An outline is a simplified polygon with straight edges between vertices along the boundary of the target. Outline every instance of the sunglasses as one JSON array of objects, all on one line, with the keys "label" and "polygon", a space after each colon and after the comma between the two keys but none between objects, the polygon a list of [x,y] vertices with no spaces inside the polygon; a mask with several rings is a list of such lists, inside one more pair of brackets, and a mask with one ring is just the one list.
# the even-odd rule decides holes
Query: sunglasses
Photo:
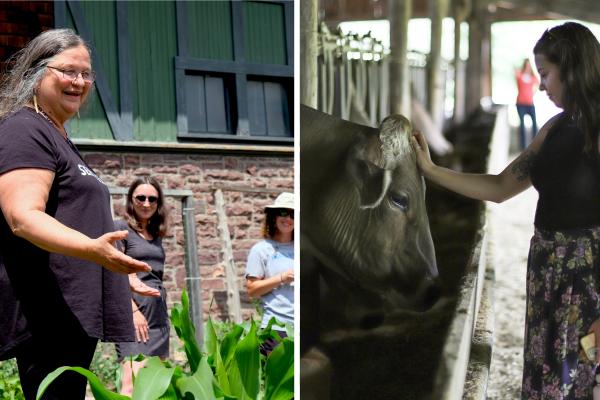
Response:
[{"label": "sunglasses", "polygon": [[276,209],[274,210],[274,214],[275,216],[286,217],[288,216],[292,219],[294,219],[294,212],[293,210],[283,209]]},{"label": "sunglasses", "polygon": [[157,202],[158,198],[159,197],[153,196],[138,195],[134,197],[136,198],[135,199],[141,203],[144,203],[147,199],[150,204]]}]

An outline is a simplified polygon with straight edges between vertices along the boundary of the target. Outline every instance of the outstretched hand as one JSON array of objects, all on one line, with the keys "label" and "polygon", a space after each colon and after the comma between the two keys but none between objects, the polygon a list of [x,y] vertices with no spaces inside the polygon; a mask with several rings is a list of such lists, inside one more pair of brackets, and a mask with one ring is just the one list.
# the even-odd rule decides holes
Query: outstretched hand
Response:
[{"label": "outstretched hand", "polygon": [[111,271],[119,273],[129,274],[139,272],[147,272],[151,270],[150,266],[147,263],[136,260],[129,256],[121,252],[116,248],[115,243],[127,237],[128,231],[125,230],[106,233],[98,238],[93,240],[92,250],[91,248],[92,255],[91,260]]},{"label": "outstretched hand", "polygon": [[429,148],[426,140],[422,133],[418,131],[413,131],[411,139],[411,144],[415,153],[417,157],[417,163],[420,170],[422,174],[426,176],[430,168],[434,166],[430,156]]},{"label": "outstretched hand", "polygon": [[138,278],[136,274],[128,274],[129,282],[131,291],[143,296],[160,297],[160,291],[145,284]]}]

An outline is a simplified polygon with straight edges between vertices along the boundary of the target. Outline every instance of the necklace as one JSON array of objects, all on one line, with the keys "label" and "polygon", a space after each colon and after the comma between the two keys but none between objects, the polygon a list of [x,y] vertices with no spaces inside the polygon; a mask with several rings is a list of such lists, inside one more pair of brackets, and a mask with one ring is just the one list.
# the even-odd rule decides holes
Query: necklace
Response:
[{"label": "necklace", "polygon": [[38,105],[38,110],[36,110],[36,112],[49,122],[49,123],[59,131],[64,138],[68,140],[68,136],[65,130],[57,125]]}]

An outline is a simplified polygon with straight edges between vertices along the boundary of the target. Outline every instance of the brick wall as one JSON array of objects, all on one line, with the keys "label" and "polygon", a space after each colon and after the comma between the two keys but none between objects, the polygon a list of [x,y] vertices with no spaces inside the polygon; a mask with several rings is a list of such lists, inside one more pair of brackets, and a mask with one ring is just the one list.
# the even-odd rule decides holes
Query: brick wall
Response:
[{"label": "brick wall", "polygon": [[22,48],[32,39],[44,30],[52,29],[54,25],[53,11],[53,1],[2,1],[0,4],[0,60],[2,60],[1,66],[4,67],[4,61],[14,53]]},{"label": "brick wall", "polygon": [[[223,262],[221,253],[222,245],[217,227],[217,215],[215,209],[214,186],[261,189],[265,192],[253,193],[234,190],[223,190],[226,209],[243,309],[245,320],[255,311],[245,292],[244,272],[247,254],[251,246],[261,239],[261,226],[264,206],[277,197],[273,190],[293,191],[293,157],[192,154],[124,153],[93,152],[83,152],[85,160],[109,186],[127,188],[136,177],[152,175],[160,181],[163,189],[187,189],[194,192],[195,214],[199,266],[205,319],[208,315],[211,299],[213,303],[211,311],[213,318],[226,319],[228,312],[226,305],[227,296]],[[181,289],[185,286],[184,243],[180,200],[168,197],[167,202],[171,210],[172,228],[168,237],[164,239],[166,253],[165,282],[169,298],[169,304],[180,301]],[[116,195],[113,199],[115,215],[124,215],[125,196]]]}]

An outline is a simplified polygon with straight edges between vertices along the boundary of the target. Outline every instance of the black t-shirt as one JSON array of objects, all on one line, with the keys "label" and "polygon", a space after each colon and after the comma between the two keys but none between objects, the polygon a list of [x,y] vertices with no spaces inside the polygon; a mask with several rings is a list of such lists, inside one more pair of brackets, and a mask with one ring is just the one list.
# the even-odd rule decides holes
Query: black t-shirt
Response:
[{"label": "black t-shirt", "polygon": [[[89,336],[108,341],[133,341],[133,326],[131,314],[131,294],[126,275],[113,273],[92,262],[45,251],[25,240],[13,235],[4,218],[0,213],[0,268],[5,269],[6,274],[0,273],[1,288],[7,286],[6,275],[13,292],[0,293],[0,314],[8,317],[0,318],[0,358],[25,337],[38,334],[49,338],[66,326],[81,327]],[[110,195],[107,187],[86,164],[72,142],[63,138],[50,122],[30,108],[26,107],[0,121],[0,174],[19,168],[38,168],[53,171],[55,175],[46,206],[46,212],[63,224],[92,238],[96,238],[114,229],[110,208]]]},{"label": "black t-shirt", "polygon": [[584,135],[571,119],[563,116],[548,133],[532,165],[530,176],[533,185],[539,193],[539,198],[534,223],[537,228],[549,230],[563,230],[592,227],[600,225],[600,157],[596,153],[589,155],[583,152],[584,144]]}]

